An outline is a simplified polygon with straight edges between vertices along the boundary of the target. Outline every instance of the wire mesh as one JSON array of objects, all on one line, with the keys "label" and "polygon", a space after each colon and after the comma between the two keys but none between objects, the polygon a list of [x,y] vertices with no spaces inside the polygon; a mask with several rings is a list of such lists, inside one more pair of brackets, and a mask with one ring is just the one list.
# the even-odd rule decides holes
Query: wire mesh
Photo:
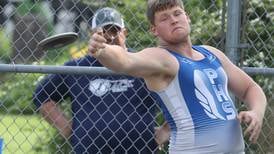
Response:
[{"label": "wire mesh", "polygon": [[[156,41],[148,31],[148,23],[145,17],[146,3],[140,0],[133,1],[127,0],[93,0],[89,1],[71,0],[1,0],[0,5],[0,63],[22,66],[38,66],[54,65],[52,69],[61,74],[65,71],[54,66],[61,66],[68,60],[82,57],[87,54],[87,44],[90,32],[90,22],[96,9],[106,6],[116,8],[123,14],[129,34],[127,40],[127,46],[136,50],[155,45]],[[4,142],[3,153],[73,153],[73,147],[70,143],[70,139],[64,139],[57,130],[48,124],[37,111],[32,96],[38,84],[48,74],[32,73],[20,70],[11,72],[3,71],[0,76],[0,111],[1,115],[0,126],[0,136]],[[102,140],[103,145],[96,147],[98,153],[104,150],[114,153],[118,151],[125,153],[141,153],[149,143],[153,141],[153,129],[148,129],[152,124],[156,126],[161,125],[164,120],[158,106],[126,105],[121,104],[117,106],[122,112],[112,113],[114,106],[104,103],[104,94],[101,103],[93,106],[92,112],[97,118],[92,123],[103,124],[104,128],[100,130],[94,127],[90,129],[95,136],[92,141],[88,136],[89,132],[85,130],[82,138],[78,138],[78,145],[91,142],[84,150],[92,147]],[[266,70],[273,68],[274,20],[274,0],[258,0],[242,0],[241,5],[241,16],[240,37],[241,45],[238,46],[239,66],[246,67],[255,67],[261,70]],[[192,40],[194,44],[205,44],[214,46],[224,51],[227,20],[227,0],[193,0],[191,1],[184,1],[186,10],[191,18],[192,34]],[[246,138],[246,153],[274,153],[274,121],[274,99],[273,95],[274,79],[273,73],[267,76],[254,73],[255,69],[248,71],[255,74],[252,78],[261,85],[267,96],[268,104],[261,135],[257,144],[250,144]],[[81,37],[76,42],[63,48],[44,51],[37,49],[37,43],[48,36],[69,31],[77,32]],[[129,130],[124,130],[122,126],[114,130],[108,130],[107,125],[115,124],[115,118],[108,121],[101,120],[107,115],[115,117],[120,114],[124,114],[126,122],[130,117],[137,117],[137,122],[121,123],[133,127]],[[78,111],[72,108],[73,102],[68,99],[62,98],[57,101],[64,114],[72,119]],[[123,93],[116,95],[111,92],[113,86],[120,86],[107,78],[108,93],[114,102],[127,96]],[[138,99],[144,101],[149,95],[141,96],[138,92],[144,85],[135,90],[127,102]],[[97,76],[93,74],[88,74],[89,70],[79,68],[83,78],[89,80]],[[89,88],[88,84],[79,88],[79,93],[71,97],[87,97],[84,90]],[[139,134],[134,138],[115,138],[114,133],[119,133],[129,136],[133,133]],[[71,87],[79,85],[63,81],[55,85]],[[163,151],[158,151],[156,146],[147,153],[167,153],[167,145]],[[142,116],[148,116],[152,118],[148,123],[142,124]],[[127,108],[132,110],[132,114],[123,113],[121,108]],[[109,139],[101,134],[105,132],[111,132]],[[74,74],[73,79],[76,84],[80,76]],[[127,147],[120,146],[126,142],[133,143]],[[141,127],[140,132],[135,132],[135,127]],[[147,111],[153,108],[157,111],[152,113]],[[136,112],[141,109],[147,112]],[[85,117],[84,122],[89,122]],[[245,106],[239,106],[240,110]],[[108,144],[118,146],[107,146]],[[10,70],[15,69],[11,66]],[[141,115],[135,113],[142,113]]]}]

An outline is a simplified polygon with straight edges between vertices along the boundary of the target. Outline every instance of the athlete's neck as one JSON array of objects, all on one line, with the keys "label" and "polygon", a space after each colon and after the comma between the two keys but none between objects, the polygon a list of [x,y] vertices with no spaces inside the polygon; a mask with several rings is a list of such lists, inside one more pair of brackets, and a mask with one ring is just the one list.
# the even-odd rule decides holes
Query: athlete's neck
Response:
[{"label": "athlete's neck", "polygon": [[193,51],[192,48],[192,44],[190,40],[191,39],[187,39],[187,40],[179,42],[180,43],[172,43],[161,41],[160,40],[160,45],[159,45],[160,47],[168,49],[178,53],[179,54],[183,55],[184,56],[190,55],[191,56]]},{"label": "athlete's neck", "polygon": [[163,43],[159,46],[166,49],[168,49],[177,53],[185,57],[189,58],[193,60],[200,60],[204,58],[204,55],[197,51],[192,48],[192,44],[190,40],[189,38],[188,41],[182,41],[182,43],[173,44],[167,43]]}]

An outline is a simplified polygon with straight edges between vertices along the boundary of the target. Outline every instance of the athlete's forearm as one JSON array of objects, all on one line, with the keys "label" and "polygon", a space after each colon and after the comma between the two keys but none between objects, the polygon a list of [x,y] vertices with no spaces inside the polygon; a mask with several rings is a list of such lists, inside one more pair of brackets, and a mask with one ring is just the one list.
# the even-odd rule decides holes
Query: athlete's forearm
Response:
[{"label": "athlete's forearm", "polygon": [[68,119],[59,108],[53,101],[50,101],[45,103],[41,106],[40,111],[42,115],[45,119],[46,121],[59,130],[60,134],[64,137],[68,139],[71,134],[71,124]]},{"label": "athlete's forearm", "polygon": [[267,103],[266,97],[262,89],[256,84],[254,84],[249,86],[243,99],[244,99],[244,102],[246,102],[250,110],[252,110],[258,113],[262,118],[264,115]]}]

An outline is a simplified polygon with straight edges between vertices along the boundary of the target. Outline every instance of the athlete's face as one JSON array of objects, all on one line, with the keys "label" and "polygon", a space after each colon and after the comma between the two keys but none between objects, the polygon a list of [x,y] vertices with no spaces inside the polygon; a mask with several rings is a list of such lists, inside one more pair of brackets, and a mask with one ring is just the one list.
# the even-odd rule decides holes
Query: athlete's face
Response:
[{"label": "athlete's face", "polygon": [[176,43],[180,42],[189,36],[190,32],[190,19],[182,8],[178,6],[174,6],[165,10],[156,12],[155,15],[154,21],[154,25],[152,25],[151,29],[154,35],[156,36],[160,39],[166,42],[172,43]]}]

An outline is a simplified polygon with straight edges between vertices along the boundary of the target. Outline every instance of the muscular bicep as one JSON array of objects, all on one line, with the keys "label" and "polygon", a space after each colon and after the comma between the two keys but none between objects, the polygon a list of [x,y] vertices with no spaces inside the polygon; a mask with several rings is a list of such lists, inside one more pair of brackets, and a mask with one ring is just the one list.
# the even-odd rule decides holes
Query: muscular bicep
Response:
[{"label": "muscular bicep", "polygon": [[233,64],[234,63],[228,62],[227,66],[224,67],[225,71],[227,72],[228,80],[228,86],[229,88],[239,99],[244,100],[246,93],[247,89],[251,86],[255,85],[255,82],[244,72],[238,67]]},{"label": "muscular bicep", "polygon": [[146,49],[137,53],[129,53],[128,68],[126,69],[126,73],[131,75],[145,78],[157,75],[158,74],[169,74],[171,70],[170,67],[171,66],[170,61],[170,57],[166,56],[166,52],[161,50],[163,50],[164,49],[148,48],[150,49]]}]

